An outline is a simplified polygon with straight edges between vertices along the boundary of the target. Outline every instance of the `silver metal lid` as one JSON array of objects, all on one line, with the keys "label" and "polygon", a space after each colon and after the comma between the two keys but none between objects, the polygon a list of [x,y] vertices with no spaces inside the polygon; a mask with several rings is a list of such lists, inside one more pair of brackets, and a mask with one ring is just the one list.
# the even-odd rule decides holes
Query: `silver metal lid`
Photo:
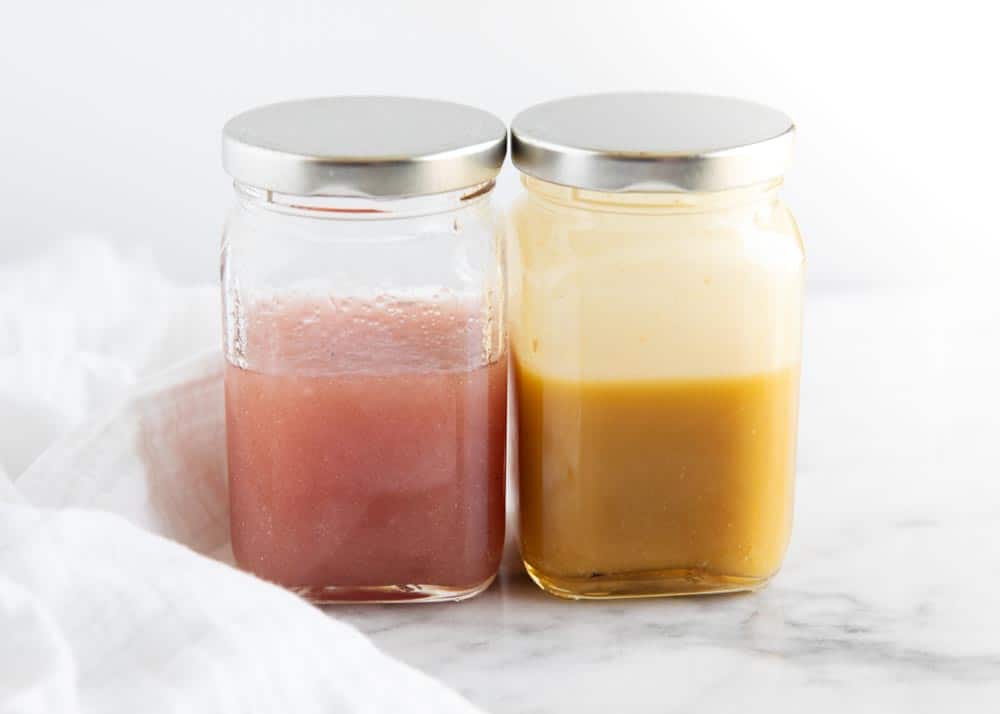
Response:
[{"label": "silver metal lid", "polygon": [[567,98],[536,105],[516,115],[511,127],[511,149],[514,165],[524,173],[542,180],[567,186],[613,192],[716,191],[749,185],[781,177],[790,157],[794,128],[792,120],[781,112],[753,102],[726,97],[682,93],[612,93]]},{"label": "silver metal lid", "polygon": [[296,195],[400,197],[438,193],[474,186],[494,179],[507,156],[506,128],[502,121],[488,112],[452,102],[399,97],[352,96],[289,101],[255,108],[234,117],[224,127],[222,141],[223,168],[236,180],[250,186]]}]

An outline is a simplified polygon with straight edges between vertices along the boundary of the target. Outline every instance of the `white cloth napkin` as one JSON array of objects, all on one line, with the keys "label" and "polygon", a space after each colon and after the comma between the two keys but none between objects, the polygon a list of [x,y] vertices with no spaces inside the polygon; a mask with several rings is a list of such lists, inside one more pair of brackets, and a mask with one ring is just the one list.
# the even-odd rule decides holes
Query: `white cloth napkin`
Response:
[{"label": "white cloth napkin", "polygon": [[[124,259],[102,241],[85,240],[66,243],[36,259],[0,269],[0,563],[0,714],[84,712],[397,712],[475,712],[464,699],[422,674],[378,652],[360,633],[291,594],[221,562],[229,559],[218,326],[218,300],[214,288],[181,289],[166,282],[148,263]],[[161,368],[201,349],[210,351],[165,371]]]}]

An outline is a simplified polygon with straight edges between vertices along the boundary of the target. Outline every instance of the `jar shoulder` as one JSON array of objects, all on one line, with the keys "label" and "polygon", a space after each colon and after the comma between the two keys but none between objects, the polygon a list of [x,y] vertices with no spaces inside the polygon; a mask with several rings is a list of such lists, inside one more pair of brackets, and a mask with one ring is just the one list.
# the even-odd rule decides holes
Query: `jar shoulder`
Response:
[{"label": "jar shoulder", "polygon": [[513,249],[529,262],[534,258],[560,260],[601,255],[612,258],[639,249],[666,257],[676,252],[688,258],[702,256],[732,257],[765,249],[771,255],[780,255],[786,260],[804,261],[804,246],[799,229],[791,210],[780,197],[773,195],[764,200],[742,203],[711,210],[701,210],[697,204],[670,208],[628,205],[619,210],[577,203],[548,200],[525,190],[511,205],[507,222]]},{"label": "jar shoulder", "polygon": [[222,242],[223,281],[237,281],[245,289],[293,290],[310,289],[359,294],[380,290],[391,292],[410,292],[435,286],[465,294],[476,294],[498,280],[494,269],[501,256],[499,240],[502,230],[496,209],[488,197],[448,211],[402,215],[299,215],[237,203],[226,214]]}]

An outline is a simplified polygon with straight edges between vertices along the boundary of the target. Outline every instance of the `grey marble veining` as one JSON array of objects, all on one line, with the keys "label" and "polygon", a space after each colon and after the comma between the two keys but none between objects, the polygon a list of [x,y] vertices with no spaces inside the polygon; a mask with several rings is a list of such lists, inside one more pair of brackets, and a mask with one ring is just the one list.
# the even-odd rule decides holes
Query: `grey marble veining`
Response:
[{"label": "grey marble veining", "polygon": [[826,711],[875,712],[1000,711],[1000,299],[987,295],[925,290],[812,295],[807,306],[796,524],[783,572],[760,593],[633,601],[567,602],[545,595],[526,578],[510,543],[501,575],[490,591],[459,604],[335,607],[328,611],[367,632],[382,649],[439,678],[490,712],[723,712]]}]

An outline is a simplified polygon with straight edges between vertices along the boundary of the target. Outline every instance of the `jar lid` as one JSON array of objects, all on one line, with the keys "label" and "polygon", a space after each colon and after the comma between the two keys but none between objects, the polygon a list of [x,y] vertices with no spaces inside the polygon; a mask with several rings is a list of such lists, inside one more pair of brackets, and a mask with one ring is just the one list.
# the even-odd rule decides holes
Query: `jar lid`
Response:
[{"label": "jar lid", "polygon": [[791,153],[794,124],[788,116],[767,106],[735,98],[683,93],[610,93],[566,98],[536,105],[516,115],[511,128],[511,148],[514,165],[522,172],[539,179],[566,186],[614,192],[717,191],[749,185],[782,177]]},{"label": "jar lid", "polygon": [[470,187],[492,180],[498,173],[506,155],[507,139],[505,123],[486,111],[451,102],[403,97],[349,96],[288,101],[255,108],[231,118],[224,127],[222,141],[223,168],[236,180],[248,185],[277,192],[300,195],[399,197],[439,193]]}]

